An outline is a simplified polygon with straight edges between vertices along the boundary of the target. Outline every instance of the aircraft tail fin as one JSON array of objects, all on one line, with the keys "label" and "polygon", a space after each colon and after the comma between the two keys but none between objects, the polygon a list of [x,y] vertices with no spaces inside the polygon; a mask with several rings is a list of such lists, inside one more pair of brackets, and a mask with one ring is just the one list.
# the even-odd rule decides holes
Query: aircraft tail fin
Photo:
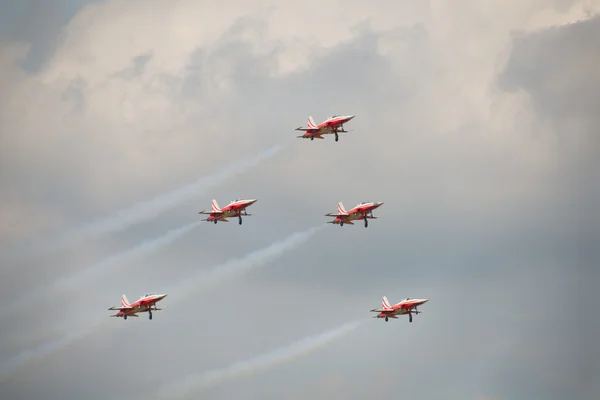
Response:
[{"label": "aircraft tail fin", "polygon": [[218,204],[214,198],[212,201],[212,211],[217,212],[221,211],[220,206],[219,208]]},{"label": "aircraft tail fin", "polygon": [[339,202],[338,205],[338,213],[341,214],[347,214],[347,213],[342,203],[343,202]]},{"label": "aircraft tail fin", "polygon": [[316,128],[317,126],[314,121],[311,115],[310,117],[309,115],[308,120],[308,127],[311,128]]},{"label": "aircraft tail fin", "polygon": [[386,296],[383,296],[382,299],[382,309],[387,310],[391,309],[392,308]]},{"label": "aircraft tail fin", "polygon": [[130,305],[127,298],[125,294],[123,294],[121,299],[121,303],[122,307],[129,307]]}]

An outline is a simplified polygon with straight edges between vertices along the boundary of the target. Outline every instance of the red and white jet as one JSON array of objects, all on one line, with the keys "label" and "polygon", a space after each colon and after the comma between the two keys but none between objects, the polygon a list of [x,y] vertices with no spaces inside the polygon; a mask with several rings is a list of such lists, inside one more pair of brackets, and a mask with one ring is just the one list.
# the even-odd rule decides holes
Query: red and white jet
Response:
[{"label": "red and white jet", "polygon": [[390,304],[386,296],[383,296],[382,301],[382,309],[373,309],[369,311],[374,312],[380,313],[372,318],[385,318],[386,323],[388,320],[388,318],[392,318],[397,319],[397,315],[409,315],[409,322],[412,322],[412,313],[417,314],[422,313],[416,309],[417,307],[427,302],[429,299],[415,299],[407,298],[392,306]]},{"label": "red and white jet", "polygon": [[354,225],[352,221],[362,219],[364,220],[365,229],[368,225],[368,219],[377,219],[377,217],[373,216],[373,210],[381,206],[384,202],[362,202],[352,209],[348,211],[346,211],[341,201],[338,204],[338,210],[337,214],[331,213],[326,214],[325,216],[334,217],[336,218],[332,221],[328,222],[329,223],[342,225],[347,224]]},{"label": "red and white jet", "polygon": [[121,299],[121,307],[112,307],[107,310],[118,310],[118,312],[110,317],[123,317],[125,321],[129,317],[138,317],[137,313],[144,312],[148,312],[150,321],[152,318],[152,311],[162,310],[161,308],[157,308],[156,303],[165,298],[168,294],[147,294],[133,303],[129,303],[124,293]]},{"label": "red and white jet", "polygon": [[338,133],[347,133],[344,129],[343,124],[349,121],[356,116],[352,115],[350,116],[333,116],[327,119],[318,125],[316,125],[311,115],[308,118],[308,127],[306,128],[300,127],[295,129],[298,131],[305,131],[304,135],[297,137],[300,138],[304,138],[314,140],[314,138],[323,139],[322,135],[327,134],[334,134],[336,143],[338,140]]},{"label": "red and white jet", "polygon": [[217,202],[213,198],[212,203],[212,211],[200,211],[199,214],[206,214],[210,216],[202,221],[214,222],[216,225],[218,221],[223,222],[229,222],[227,218],[238,217],[240,226],[242,223],[242,216],[251,216],[246,211],[247,207],[255,203],[258,199],[242,200],[238,199],[232,202],[223,208],[219,208]]}]

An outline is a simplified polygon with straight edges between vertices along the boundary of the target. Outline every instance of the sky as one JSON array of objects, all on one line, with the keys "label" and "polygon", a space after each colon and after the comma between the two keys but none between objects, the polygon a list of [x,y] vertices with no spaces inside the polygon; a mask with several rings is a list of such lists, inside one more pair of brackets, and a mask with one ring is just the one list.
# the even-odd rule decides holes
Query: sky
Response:
[{"label": "sky", "polygon": [[[598,137],[600,93],[600,0],[551,0],[466,2],[429,0],[329,1],[234,0],[230,1],[0,0],[0,318],[0,399],[231,398],[362,399],[366,396],[472,400],[596,398],[600,395],[597,302],[600,225],[600,142]],[[356,115],[338,141],[297,139],[296,127],[305,126],[310,115],[317,123],[332,115]],[[108,307],[119,305],[122,293],[132,301],[147,293],[169,293],[152,318],[109,318]],[[241,197],[257,199],[242,223],[204,224],[197,212]],[[406,317],[387,322],[369,318],[385,294],[393,304],[407,297],[430,298],[411,324]],[[368,227],[325,224],[340,201],[347,209],[363,201],[384,201]]]}]

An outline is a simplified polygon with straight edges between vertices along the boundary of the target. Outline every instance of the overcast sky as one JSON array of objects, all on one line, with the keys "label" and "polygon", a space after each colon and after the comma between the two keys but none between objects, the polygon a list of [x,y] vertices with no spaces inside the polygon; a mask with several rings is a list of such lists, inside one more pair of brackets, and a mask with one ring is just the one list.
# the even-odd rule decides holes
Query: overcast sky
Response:
[{"label": "overcast sky", "polygon": [[[600,224],[600,113],[600,0],[465,1],[411,0],[278,1],[274,0],[170,1],[0,0],[0,302],[0,399],[103,399],[149,397],[176,388],[187,399],[349,399],[380,398],[506,400],[593,398],[600,396],[597,301]],[[242,224],[195,224],[214,197],[221,206],[238,197],[259,199]],[[131,301],[148,292],[168,292],[165,311],[126,320],[107,317],[124,292]],[[339,141],[298,139],[294,127],[305,126],[309,115],[318,123],[335,113],[356,115]],[[368,227],[326,225],[325,213],[334,212],[340,200],[348,209],[362,201],[385,201]],[[385,294],[393,304],[408,296],[430,298],[413,322],[367,319]],[[355,330],[344,325],[359,320]]]}]

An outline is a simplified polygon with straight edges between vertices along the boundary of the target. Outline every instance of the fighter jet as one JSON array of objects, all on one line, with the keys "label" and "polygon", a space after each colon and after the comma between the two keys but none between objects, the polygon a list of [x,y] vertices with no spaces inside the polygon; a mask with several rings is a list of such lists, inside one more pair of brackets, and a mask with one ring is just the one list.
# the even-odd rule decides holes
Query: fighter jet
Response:
[{"label": "fighter jet", "polygon": [[377,217],[373,216],[373,210],[381,206],[384,202],[362,202],[352,209],[348,211],[346,211],[341,201],[338,204],[338,210],[337,214],[331,213],[327,214],[324,216],[335,217],[334,221],[327,222],[333,224],[338,224],[342,226],[346,224],[354,225],[353,221],[363,219],[365,228],[368,227],[368,219],[377,219]]},{"label": "fighter jet", "polygon": [[422,312],[417,310],[417,307],[427,302],[429,299],[417,299],[407,298],[392,306],[390,304],[386,296],[383,296],[382,301],[382,309],[373,309],[369,311],[374,312],[380,313],[372,318],[385,318],[386,323],[388,320],[388,318],[392,318],[397,319],[397,315],[404,315],[408,314],[409,318],[409,322],[412,322],[412,314],[418,314]]},{"label": "fighter jet", "polygon": [[298,136],[296,137],[314,140],[314,138],[323,139],[322,135],[327,134],[335,134],[335,141],[337,142],[339,138],[337,133],[346,133],[343,126],[347,122],[354,118],[354,114],[349,116],[334,116],[330,117],[320,124],[316,125],[311,115],[308,118],[308,127],[306,128],[300,127],[295,129],[298,131],[305,131],[304,135]]},{"label": "fighter jet", "polygon": [[124,293],[121,299],[121,307],[112,307],[107,310],[118,310],[118,312],[110,317],[123,317],[125,321],[129,317],[138,317],[137,313],[144,312],[148,312],[150,321],[152,318],[152,311],[162,310],[161,308],[157,308],[156,303],[165,298],[168,294],[147,294],[133,303],[129,303]]},{"label": "fighter jet", "polygon": [[229,222],[227,218],[234,217],[238,217],[240,226],[242,223],[242,216],[251,216],[246,211],[247,207],[255,203],[258,199],[244,200],[237,199],[221,209],[214,198],[212,201],[212,211],[200,211],[199,214],[206,214],[210,216],[202,221],[214,222],[215,225],[218,222]]}]

